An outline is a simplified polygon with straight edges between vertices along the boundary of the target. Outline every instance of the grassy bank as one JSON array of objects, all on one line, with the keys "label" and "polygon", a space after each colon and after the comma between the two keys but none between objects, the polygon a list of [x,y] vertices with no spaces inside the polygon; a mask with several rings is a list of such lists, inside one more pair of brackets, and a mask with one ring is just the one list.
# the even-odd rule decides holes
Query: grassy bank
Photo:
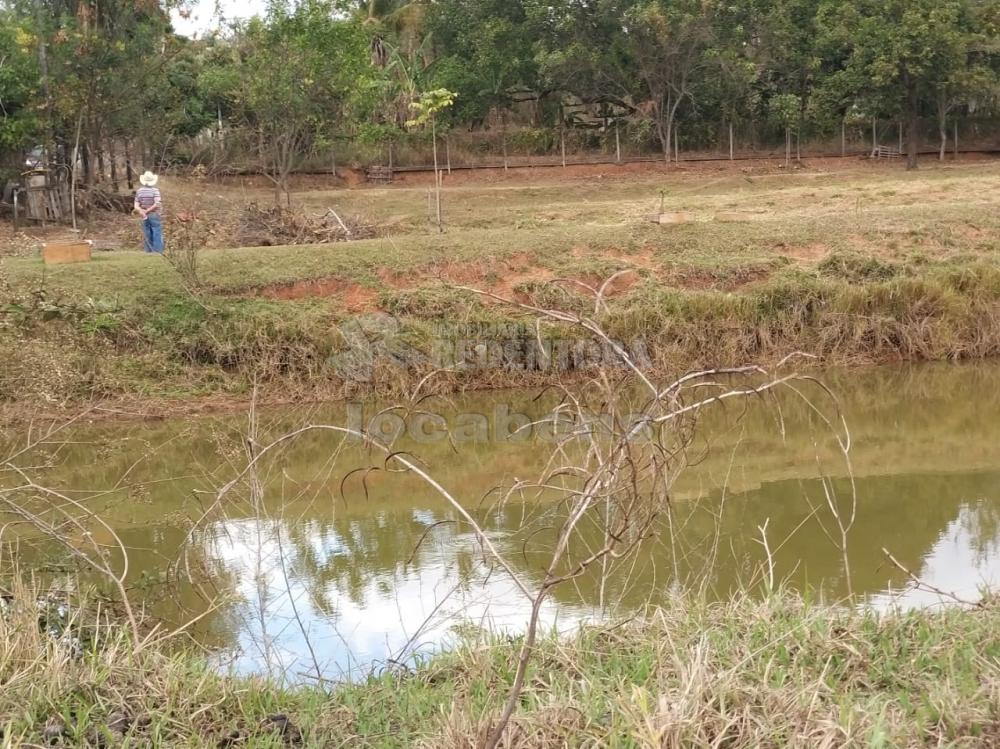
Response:
[{"label": "grassy bank", "polygon": [[[780,593],[761,603],[745,597],[720,606],[686,598],[622,626],[586,629],[563,639],[547,638],[540,646],[505,747],[574,746],[641,747],[927,746],[982,747],[1000,742],[1000,610],[994,604],[975,610],[946,609],[880,616],[810,603]],[[326,690],[314,687],[282,687],[261,679],[227,678],[212,672],[196,652],[152,646],[137,653],[114,627],[89,628],[87,615],[62,624],[63,636],[44,633],[34,597],[6,599],[0,622],[0,720],[4,746],[244,746],[471,747],[480,739],[512,679],[516,648],[505,638],[473,638],[457,650],[430,658],[417,667]]]},{"label": "grassy bank", "polygon": [[[389,229],[389,237],[330,245],[205,250],[198,259],[195,282],[162,259],[128,251],[100,254],[91,264],[45,268],[37,258],[6,258],[0,268],[0,401],[61,403],[103,399],[244,396],[255,382],[271,393],[326,396],[403,389],[431,371],[432,363],[375,367],[370,379],[352,379],[330,363],[359,340],[351,325],[376,313],[391,314],[398,324],[390,339],[426,355],[444,338],[529,347],[537,336],[532,315],[458,288],[464,285],[527,303],[593,312],[592,288],[619,271],[628,271],[608,287],[599,319],[611,334],[625,341],[642,340],[654,366],[664,368],[764,362],[801,350],[833,363],[976,358],[1000,354],[1000,217],[993,208],[1000,193],[1000,169],[987,164],[928,170],[916,175],[886,170],[749,175],[632,175],[613,179],[449,188],[445,194],[450,228],[441,236],[423,224],[426,195],[422,188],[304,192],[295,198],[314,211],[329,205],[369,216]],[[551,380],[553,372],[528,372],[499,365],[447,373],[434,380],[439,390],[533,384]],[[664,227],[645,220],[662,203],[665,210],[688,212],[690,223]],[[363,332],[375,349],[385,341],[370,331]],[[572,357],[563,368],[586,367]]]}]

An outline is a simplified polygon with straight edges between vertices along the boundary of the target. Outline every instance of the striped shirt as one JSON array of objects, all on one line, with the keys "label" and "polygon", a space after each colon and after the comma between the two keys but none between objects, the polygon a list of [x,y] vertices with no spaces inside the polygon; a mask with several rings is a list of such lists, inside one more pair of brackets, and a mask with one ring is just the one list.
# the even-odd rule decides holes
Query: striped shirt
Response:
[{"label": "striped shirt", "polygon": [[149,210],[152,206],[161,202],[161,195],[159,190],[155,187],[143,186],[136,191],[135,198],[135,202],[144,210]]}]

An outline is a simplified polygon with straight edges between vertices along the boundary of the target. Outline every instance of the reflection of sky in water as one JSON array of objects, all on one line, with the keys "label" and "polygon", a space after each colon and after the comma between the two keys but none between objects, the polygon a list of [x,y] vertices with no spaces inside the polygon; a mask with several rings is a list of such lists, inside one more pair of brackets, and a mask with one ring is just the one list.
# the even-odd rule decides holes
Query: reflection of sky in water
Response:
[{"label": "reflection of sky in water", "polygon": [[870,598],[872,604],[879,608],[893,606],[907,608],[956,603],[951,596],[942,596],[933,589],[947,593],[966,601],[977,601],[985,588],[1000,589],[1000,534],[984,539],[981,531],[980,518],[988,503],[982,501],[961,507],[958,517],[950,523],[924,557],[920,569],[911,570],[923,585],[910,584],[904,589],[888,590]]},{"label": "reflection of sky in water", "polygon": [[[299,573],[286,526],[280,520],[228,520],[215,527],[208,548],[211,556],[236,575],[237,593],[244,601],[229,614],[237,619],[238,643],[226,662],[241,673],[268,671],[298,681],[316,674],[313,653],[324,678],[358,677],[392,658],[410,662],[415,654],[427,653],[456,640],[456,625],[465,624],[501,632],[522,631],[530,608],[527,599],[501,572],[490,573],[482,562],[460,573],[455,559],[458,549],[473,550],[473,536],[446,534],[431,556],[424,556],[419,565],[406,566],[404,554],[391,574],[377,574],[366,582],[360,596],[337,589],[333,582],[318,592],[307,576]],[[319,565],[325,565],[336,554],[345,554],[344,545],[335,528],[312,525],[307,532]],[[544,628],[565,631],[579,624],[586,616],[583,608],[549,603],[541,610]],[[422,519],[433,523],[433,514],[428,511]]]},{"label": "reflection of sky in water", "polygon": [[[411,549],[400,549],[398,558],[381,568],[358,569],[365,561],[346,539],[366,535],[364,523],[348,522],[339,527],[310,520],[293,526],[279,520],[228,520],[215,525],[207,545],[210,556],[232,573],[241,602],[229,612],[238,634],[236,647],[223,656],[234,669],[243,673],[269,671],[292,680],[307,680],[316,674],[315,659],[324,678],[360,677],[394,659],[411,662],[415,654],[426,654],[455,642],[459,624],[504,632],[521,632],[525,625],[530,605],[517,588],[500,572],[489,573],[470,534],[456,531],[452,524],[434,526],[438,519],[433,511],[416,509],[397,516],[382,512],[372,522],[380,527],[409,517],[428,529],[417,560],[410,562]],[[1000,526],[996,502],[993,498],[960,503],[953,518],[940,526],[912,570],[926,584],[974,601],[981,587],[1000,584]],[[888,562],[877,561],[882,582],[869,589],[868,600],[877,608],[935,605],[949,601],[931,591],[908,586],[900,573],[894,590],[884,582],[894,573]],[[597,615],[594,609],[578,602],[594,596],[579,591],[548,602],[541,615],[545,628],[566,631]],[[730,530],[734,537],[745,534],[739,525]],[[818,556],[829,559],[836,556],[832,548]],[[834,577],[840,565],[825,568]],[[629,614],[628,605],[614,613]],[[306,545],[296,548],[292,536]],[[363,573],[354,578],[343,571]],[[312,557],[306,565],[302,553]],[[670,586],[663,578],[657,585]]]}]

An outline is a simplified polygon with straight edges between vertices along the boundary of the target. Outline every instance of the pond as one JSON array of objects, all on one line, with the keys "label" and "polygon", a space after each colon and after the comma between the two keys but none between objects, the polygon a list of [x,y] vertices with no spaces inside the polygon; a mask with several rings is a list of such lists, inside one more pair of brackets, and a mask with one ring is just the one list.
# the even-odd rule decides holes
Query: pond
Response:
[{"label": "pond", "polygon": [[[293,681],[355,677],[432,652],[475,628],[516,632],[526,624],[528,602],[507,576],[486,561],[471,529],[442,497],[412,475],[384,470],[382,459],[327,432],[308,432],[261,460],[254,482],[243,481],[217,505],[215,491],[245,468],[250,450],[306,423],[367,423],[379,412],[370,404],[341,404],[259,413],[251,436],[248,415],[142,422],[125,420],[73,424],[20,460],[38,484],[58,489],[105,521],[65,532],[74,549],[102,543],[112,564],[122,568],[112,544],[118,536],[128,549],[127,586],[153,616],[189,629],[223,667],[246,673],[266,671]],[[653,537],[606,578],[594,573],[557,588],[542,612],[547,627],[571,628],[584,621],[626,616],[671,600],[673,590],[694,587],[718,599],[744,588],[763,595],[771,581],[838,601],[852,594],[877,606],[936,605],[947,601],[927,587],[916,587],[901,566],[931,586],[974,600],[982,586],[1000,583],[1000,365],[987,363],[829,372],[822,379],[838,396],[851,434],[850,467],[815,413],[795,398],[716,410],[701,424],[699,460],[682,474]],[[537,584],[562,511],[537,497],[496,504],[492,488],[541,474],[552,442],[529,430],[507,439],[524,417],[538,417],[547,407],[531,393],[491,392],[421,404],[424,414],[380,418],[382,430],[408,429],[400,443],[477,518],[520,576]],[[91,581],[67,548],[23,527],[2,537],[22,568],[67,585]],[[828,499],[847,516],[857,503],[845,561]],[[453,431],[449,441],[438,428],[445,424]],[[578,543],[590,542],[584,526]],[[888,563],[883,547],[899,562]]]}]

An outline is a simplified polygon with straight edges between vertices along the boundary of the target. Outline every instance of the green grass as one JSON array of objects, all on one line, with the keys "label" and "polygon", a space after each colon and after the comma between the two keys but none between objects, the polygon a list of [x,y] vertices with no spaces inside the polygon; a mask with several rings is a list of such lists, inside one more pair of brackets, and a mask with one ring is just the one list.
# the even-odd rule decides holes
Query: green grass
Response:
[{"label": "green grass", "polygon": [[[535,654],[519,707],[507,732],[505,746],[702,747],[866,746],[990,746],[1000,738],[1000,609],[991,603],[976,610],[948,609],[884,614],[828,606],[779,593],[762,601],[743,596],[719,605],[684,596],[627,624],[585,628],[568,636],[543,638]],[[475,747],[497,713],[513,675],[518,640],[466,632],[463,645],[424,660],[416,666],[329,688],[283,686],[267,679],[226,677],[208,669],[202,654],[162,642],[137,651],[112,623],[93,630],[88,614],[62,621],[61,629],[83,640],[82,654],[74,655],[67,641],[43,632],[35,600],[20,589],[5,605],[0,620],[0,722],[5,745],[142,746]]]},{"label": "green grass", "polygon": [[[394,227],[387,237],[332,245],[204,250],[198,261],[199,287],[191,291],[165,259],[129,252],[98,254],[90,264],[45,267],[37,258],[6,258],[0,267],[0,400],[66,402],[89,399],[246,393],[253,383],[307,389],[318,396],[339,396],[349,384],[337,381],[323,363],[346,344],[338,328],[358,313],[387,312],[398,316],[407,340],[426,343],[432,328],[468,321],[507,322],[525,315],[454,288],[463,285],[584,311],[594,306],[576,286],[552,288],[552,279],[577,279],[594,285],[619,270],[632,269],[634,281],[612,296],[603,322],[620,338],[644,337],[660,367],[680,367],[765,361],[799,349],[836,363],[983,357],[1000,353],[999,215],[992,208],[1000,194],[1000,174],[993,164],[925,170],[918,174],[868,168],[847,172],[752,176],[672,175],[563,180],[537,185],[460,186],[446,189],[449,229],[442,236],[424,224],[426,190],[422,187],[307,192],[295,196],[312,210],[328,205],[371,216]],[[666,190],[665,209],[691,211],[693,223],[662,227],[645,220],[659,206],[660,190]],[[712,220],[719,210],[741,213],[747,220],[729,223]],[[390,378],[394,388],[421,378],[422,371]],[[294,286],[324,280],[325,296]],[[442,387],[482,385],[453,376]]]}]

